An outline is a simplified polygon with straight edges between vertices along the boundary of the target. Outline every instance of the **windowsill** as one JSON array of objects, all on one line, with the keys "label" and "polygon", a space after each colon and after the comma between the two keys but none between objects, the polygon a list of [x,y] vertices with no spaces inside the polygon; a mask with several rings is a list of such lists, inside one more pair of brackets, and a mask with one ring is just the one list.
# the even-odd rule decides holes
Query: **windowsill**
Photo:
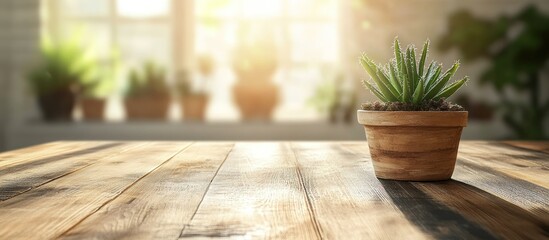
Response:
[{"label": "windowsill", "polygon": [[201,140],[205,141],[226,140],[260,141],[271,140],[357,140],[364,139],[364,132],[359,124],[332,124],[324,122],[250,122],[166,122],[158,121],[108,122],[67,122],[49,123],[32,121],[23,125],[11,128],[8,132],[7,147],[11,149],[46,142],[60,140]]}]

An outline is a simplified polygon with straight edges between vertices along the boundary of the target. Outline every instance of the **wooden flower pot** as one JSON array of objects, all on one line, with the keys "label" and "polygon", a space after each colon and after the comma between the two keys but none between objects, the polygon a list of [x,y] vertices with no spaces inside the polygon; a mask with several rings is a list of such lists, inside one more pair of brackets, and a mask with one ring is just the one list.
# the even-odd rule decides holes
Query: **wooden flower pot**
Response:
[{"label": "wooden flower pot", "polygon": [[72,121],[73,110],[76,103],[76,95],[73,90],[67,87],[45,94],[37,96],[38,105],[43,118],[46,121]]},{"label": "wooden flower pot", "polygon": [[126,111],[126,115],[127,119],[134,120],[163,120],[167,119],[167,115],[170,103],[170,98],[167,96],[160,95],[156,96],[143,96],[126,98],[124,103]]},{"label": "wooden flower pot", "polygon": [[450,179],[453,173],[462,130],[467,124],[468,111],[429,112],[383,111],[369,111],[359,110],[357,114],[358,122],[364,126],[376,176],[381,179],[412,181],[434,181]]},{"label": "wooden flower pot", "polygon": [[233,94],[234,100],[244,120],[270,120],[278,101],[278,88],[274,84],[267,82],[256,83],[240,82],[233,87]]},{"label": "wooden flower pot", "polygon": [[183,97],[181,101],[182,110],[184,119],[187,120],[204,121],[205,117],[206,109],[208,102],[208,96],[204,94],[198,95],[191,95]]},{"label": "wooden flower pot", "polygon": [[84,98],[79,101],[81,102],[80,103],[82,108],[83,119],[86,120],[92,120],[99,121],[104,119],[104,115],[106,103],[106,99],[90,98]]}]

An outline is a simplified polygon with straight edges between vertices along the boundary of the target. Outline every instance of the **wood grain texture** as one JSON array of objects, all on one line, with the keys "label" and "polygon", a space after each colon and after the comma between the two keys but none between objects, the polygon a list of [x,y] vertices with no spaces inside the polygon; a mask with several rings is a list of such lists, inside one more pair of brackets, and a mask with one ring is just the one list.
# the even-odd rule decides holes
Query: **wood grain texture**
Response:
[{"label": "wood grain texture", "polygon": [[28,164],[34,160],[41,159],[45,156],[61,155],[72,154],[70,153],[78,154],[80,150],[91,148],[100,145],[108,143],[109,142],[79,142],[60,141],[56,142],[52,142],[15,150],[3,153],[0,153],[0,168],[3,168],[12,165],[20,163],[24,163]]},{"label": "wood grain texture", "polygon": [[[28,160],[16,163],[0,168],[0,201],[3,201],[49,182],[100,161],[100,159],[109,157],[139,146],[144,143],[133,143],[133,144],[117,142],[92,143],[94,142],[75,146],[71,144],[59,143],[53,145],[47,148],[54,148],[51,152],[42,153],[43,158],[26,158],[25,154],[21,154],[20,158],[25,158]],[[63,148],[55,148],[58,144],[62,146],[67,145],[70,151],[68,149],[63,152]],[[89,146],[85,148],[82,146]]]},{"label": "wood grain texture", "polygon": [[266,143],[237,143],[209,187],[208,191],[189,224],[183,230],[180,238],[231,238],[286,239],[317,239],[318,235],[313,218],[307,206],[307,199],[297,171],[292,151],[285,144],[264,142]]},{"label": "wood grain texture", "polygon": [[414,112],[372,111],[359,110],[357,114],[358,120],[364,127],[370,150],[376,176],[381,179],[413,181],[437,181],[450,179],[454,170],[457,152],[463,127],[467,125],[467,118],[468,112],[455,112],[451,111],[441,112],[420,111]]},{"label": "wood grain texture", "polygon": [[461,141],[455,170],[451,180],[427,183],[380,180],[375,176],[368,142],[358,142],[194,142],[57,142],[0,154],[0,196],[7,196],[0,204],[0,239],[211,239],[438,239],[549,239],[549,154],[539,148],[511,145],[503,142]]},{"label": "wood grain texture", "polygon": [[513,148],[505,147],[505,145],[479,141],[469,142],[460,148],[460,153],[464,154],[459,158],[471,164],[481,166],[501,173],[514,178],[530,182],[541,186],[546,189],[549,188],[549,154],[532,151],[525,151]]},{"label": "wood grain texture", "polygon": [[357,110],[357,119],[360,124],[367,126],[415,126],[438,127],[463,127],[467,126],[468,111],[375,111]]},{"label": "wood grain texture", "polygon": [[188,223],[198,206],[217,171],[234,145],[230,143],[196,143],[177,155],[126,191],[121,195],[63,235],[62,239],[174,239],[178,238],[184,226]]},{"label": "wood grain texture", "polygon": [[547,153],[549,153],[549,142],[543,141],[505,141],[502,143],[509,145],[517,147],[524,149],[539,151]]},{"label": "wood grain texture", "polygon": [[[189,143],[168,142],[160,143],[147,144],[130,152],[125,152],[101,161],[81,170],[4,201],[0,203],[0,236],[6,239],[47,239],[57,237],[97,210],[123,192],[135,182],[156,168],[178,152],[186,147]],[[28,229],[32,225],[32,232]]]},{"label": "wood grain texture", "polygon": [[422,233],[420,229],[406,219],[403,214],[390,203],[390,198],[385,192],[374,174],[366,143],[359,143],[361,154],[350,153],[341,149],[338,144],[324,143],[294,143],[292,146],[312,208],[319,225],[321,236],[326,239],[355,239],[359,236],[364,239],[429,239],[430,237]]}]

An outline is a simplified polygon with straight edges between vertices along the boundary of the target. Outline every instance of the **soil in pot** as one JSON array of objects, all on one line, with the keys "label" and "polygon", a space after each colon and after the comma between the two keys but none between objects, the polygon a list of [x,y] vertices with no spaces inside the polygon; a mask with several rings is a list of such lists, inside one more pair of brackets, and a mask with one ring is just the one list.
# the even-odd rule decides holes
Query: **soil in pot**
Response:
[{"label": "soil in pot", "polygon": [[412,181],[437,181],[450,179],[453,173],[462,129],[466,126],[468,113],[464,111],[443,111],[439,112],[423,111],[371,111],[359,110],[357,114],[359,123],[364,125],[371,156],[376,176],[381,179]]},{"label": "soil in pot", "polygon": [[127,119],[134,120],[166,120],[170,102],[170,97],[162,95],[157,96],[139,96],[126,98],[124,103],[125,105],[126,115]]},{"label": "soil in pot", "polygon": [[82,112],[84,120],[94,120],[99,121],[104,119],[104,115],[106,103],[106,99],[92,98],[84,98],[80,100],[80,104],[82,108]]},{"label": "soil in pot", "polygon": [[182,108],[183,116],[185,120],[204,121],[205,117],[206,110],[209,99],[207,95],[203,94],[196,94],[194,95],[189,95],[182,98],[181,103]]},{"label": "soil in pot", "polygon": [[75,105],[76,97],[73,91],[69,88],[65,88],[38,96],[37,99],[43,119],[46,121],[72,121],[73,110]]},{"label": "soil in pot", "polygon": [[233,94],[234,100],[241,114],[242,119],[247,120],[270,120],[278,101],[278,90],[277,86],[269,82],[258,83],[240,82],[233,87]]}]

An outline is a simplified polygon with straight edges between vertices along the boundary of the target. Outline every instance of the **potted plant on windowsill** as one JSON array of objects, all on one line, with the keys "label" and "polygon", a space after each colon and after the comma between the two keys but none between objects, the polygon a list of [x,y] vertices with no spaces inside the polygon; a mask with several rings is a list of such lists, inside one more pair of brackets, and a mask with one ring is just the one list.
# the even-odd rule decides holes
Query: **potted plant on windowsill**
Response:
[{"label": "potted plant on windowsill", "polygon": [[362,81],[366,87],[383,102],[364,103],[361,110],[357,111],[358,122],[364,126],[376,176],[382,179],[417,181],[427,181],[446,180],[451,178],[454,169],[462,128],[466,126],[468,112],[461,107],[444,100],[449,97],[468,81],[467,77],[449,84],[448,83],[459,67],[459,62],[455,63],[449,70],[442,72],[442,66],[433,62],[425,69],[425,64],[429,44],[429,40],[424,43],[419,63],[416,59],[414,46],[408,46],[406,52],[402,52],[397,38],[394,44],[395,58],[385,66],[377,65],[366,55],[362,55],[360,62],[362,66],[370,76],[373,82]]},{"label": "potted plant on windowsill", "polygon": [[36,95],[39,108],[45,121],[72,121],[72,117],[73,111],[78,94],[81,92],[82,83],[87,81],[93,74],[95,63],[81,46],[80,41],[80,35],[74,35],[67,40],[54,43],[49,38],[45,38],[41,44],[40,49],[40,57],[39,62],[30,72],[27,77],[33,92]]},{"label": "potted plant on windowsill", "polygon": [[113,51],[112,56],[109,60],[111,64],[107,66],[99,67],[96,76],[90,80],[82,82],[81,87],[81,95],[79,98],[79,102],[82,112],[83,120],[100,121],[104,120],[107,98],[112,92],[116,80],[118,76],[120,64],[117,52]]},{"label": "potted plant on windowsill", "polygon": [[270,120],[278,101],[278,88],[271,80],[277,68],[277,61],[274,43],[266,40],[259,40],[254,42],[246,44],[242,44],[237,48],[236,55],[233,65],[238,81],[233,89],[233,94],[235,102],[240,111],[241,115],[244,120]]},{"label": "potted plant on windowsill", "polygon": [[[198,84],[193,84],[194,81],[191,80],[191,76],[186,71],[182,71],[178,73],[176,85],[180,98],[180,104],[182,108],[183,118],[184,120],[199,121],[204,121],[207,105],[209,101],[209,95],[206,89],[196,86]],[[199,80],[205,80],[204,78]]]},{"label": "potted plant on windowsill", "polygon": [[130,71],[129,78],[129,86],[124,104],[125,105],[127,119],[146,120],[159,120],[166,119],[169,106],[171,100],[169,90],[166,83],[166,74],[164,69],[153,62],[151,61],[145,63],[141,71],[134,69]]}]

